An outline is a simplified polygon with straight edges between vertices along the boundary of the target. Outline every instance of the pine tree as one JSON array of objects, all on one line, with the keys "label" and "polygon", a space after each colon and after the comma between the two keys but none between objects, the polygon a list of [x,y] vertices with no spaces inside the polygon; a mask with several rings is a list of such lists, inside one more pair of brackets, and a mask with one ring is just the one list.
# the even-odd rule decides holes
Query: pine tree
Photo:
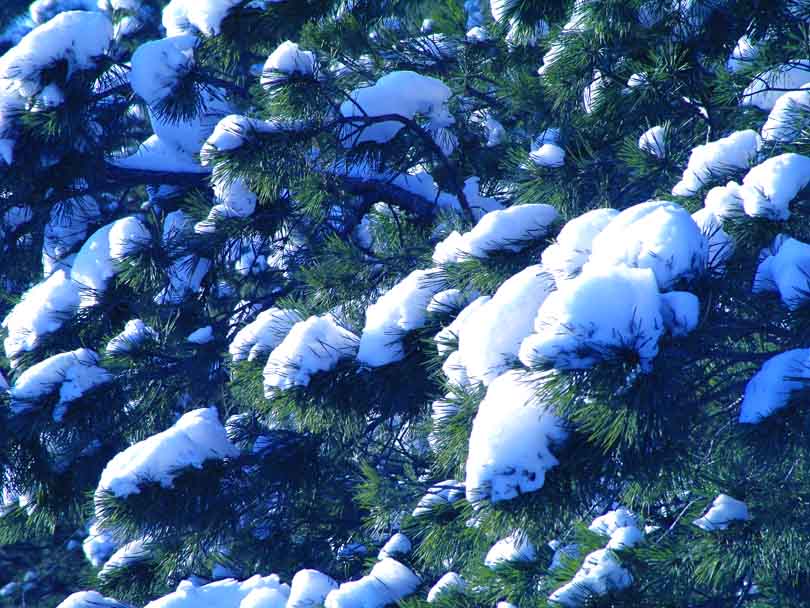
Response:
[{"label": "pine tree", "polygon": [[0,538],[9,570],[0,575],[5,605],[144,606],[381,608],[531,606],[780,607],[810,605],[810,447],[809,389],[810,213],[810,3],[804,0],[352,0],[37,0],[0,38],[0,192],[5,391],[0,399],[3,502]]}]

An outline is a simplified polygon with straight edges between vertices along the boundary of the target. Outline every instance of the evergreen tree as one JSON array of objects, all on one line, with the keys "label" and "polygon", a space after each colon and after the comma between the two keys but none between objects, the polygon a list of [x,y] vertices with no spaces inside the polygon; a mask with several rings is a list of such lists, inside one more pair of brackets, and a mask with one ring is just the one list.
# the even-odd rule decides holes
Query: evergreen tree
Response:
[{"label": "evergreen tree", "polygon": [[4,371],[9,385],[0,398],[3,551],[2,600],[9,605],[200,607],[372,608],[557,606],[774,607],[810,605],[810,416],[807,412],[810,324],[810,3],[805,0],[299,0],[36,0],[0,37],[0,162]]}]

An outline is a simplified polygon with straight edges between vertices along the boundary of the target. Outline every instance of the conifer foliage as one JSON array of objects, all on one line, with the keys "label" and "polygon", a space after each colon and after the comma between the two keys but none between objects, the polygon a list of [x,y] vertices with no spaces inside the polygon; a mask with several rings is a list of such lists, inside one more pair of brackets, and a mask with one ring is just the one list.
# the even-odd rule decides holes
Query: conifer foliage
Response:
[{"label": "conifer foliage", "polygon": [[810,2],[788,0],[37,0],[0,34],[0,236],[4,390],[0,398],[1,550],[14,566],[0,573],[0,601],[13,605],[189,608],[580,607],[810,606],[810,390]]}]

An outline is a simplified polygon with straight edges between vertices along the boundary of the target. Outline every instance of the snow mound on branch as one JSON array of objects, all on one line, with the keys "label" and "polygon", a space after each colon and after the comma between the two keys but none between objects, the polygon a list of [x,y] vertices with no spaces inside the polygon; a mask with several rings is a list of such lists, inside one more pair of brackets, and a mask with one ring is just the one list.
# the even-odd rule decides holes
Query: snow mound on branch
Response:
[{"label": "snow mound on branch", "polygon": [[351,332],[339,326],[331,315],[313,316],[295,324],[280,344],[271,353],[263,371],[265,395],[269,398],[278,390],[284,390],[297,386],[307,386],[314,373],[332,370],[340,360],[354,357],[357,351],[359,338]]},{"label": "snow mound on branch", "polygon": [[466,583],[463,578],[454,572],[448,572],[441,577],[430,589],[427,596],[427,603],[434,603],[439,596],[454,590],[462,593],[466,587]]},{"label": "snow mound on branch", "polygon": [[564,441],[567,435],[559,418],[537,401],[536,391],[517,371],[511,371],[500,376],[491,383],[475,417],[469,442],[469,452],[466,464],[466,495],[469,502],[476,502],[490,497],[492,503],[513,498],[521,494],[538,490],[543,487],[546,472],[559,463],[549,448]]},{"label": "snow mound on branch", "polygon": [[429,513],[435,508],[441,505],[449,505],[461,499],[465,496],[464,483],[454,479],[449,479],[438,483],[430,487],[427,491],[425,495],[421,497],[412,513],[412,517],[418,517]]},{"label": "snow mound on branch", "polygon": [[750,519],[747,505],[743,502],[735,499],[725,494],[720,494],[714,500],[710,508],[701,518],[694,520],[693,524],[708,532],[726,529],[731,521],[745,521]]},{"label": "snow mound on branch", "polygon": [[400,533],[396,533],[390,538],[380,550],[378,554],[378,559],[383,559],[387,557],[394,557],[397,555],[405,555],[411,552],[412,546],[410,539],[404,534]]},{"label": "snow mound on branch", "polygon": [[343,117],[356,120],[349,123],[343,133],[344,146],[349,147],[366,142],[384,143],[393,139],[405,125],[401,122],[393,120],[386,120],[369,125],[362,119],[396,115],[412,120],[418,114],[428,116],[430,123],[428,129],[432,130],[447,127],[455,122],[447,108],[447,103],[453,92],[438,79],[423,76],[411,71],[396,71],[383,76],[374,85],[354,90],[350,95],[350,99],[341,104],[340,110]]},{"label": "snow mound on branch", "polygon": [[4,340],[5,355],[13,360],[22,353],[34,349],[44,335],[57,331],[67,319],[73,316],[80,303],[79,286],[69,278],[65,270],[57,270],[46,279],[28,290],[19,302],[4,319],[2,325],[9,334]]},{"label": "snow mound on branch", "polygon": [[[160,304],[179,304],[190,292],[195,293],[200,290],[201,284],[210,267],[210,260],[190,254],[177,258],[168,270],[168,285],[155,296],[154,301]],[[177,244],[184,242],[186,236],[190,231],[190,223],[183,211],[178,210],[167,215],[164,221],[162,239],[163,247],[170,250],[175,248]]]},{"label": "snow mound on branch", "polygon": [[195,330],[186,337],[186,341],[193,344],[201,345],[206,344],[214,340],[214,333],[212,325],[208,325]]},{"label": "snow mound on branch", "polygon": [[529,562],[533,561],[537,558],[535,546],[521,532],[516,532],[498,541],[490,548],[485,557],[484,562],[487,567],[494,568],[504,563],[515,562]]},{"label": "snow mound on branch", "polygon": [[145,325],[143,321],[139,319],[132,319],[126,323],[124,330],[112,338],[105,347],[105,351],[107,355],[121,355],[129,352],[136,348],[146,340],[158,340],[158,333],[150,327]]},{"label": "snow mound on branch", "polygon": [[530,155],[530,159],[538,166],[554,168],[563,166],[565,162],[565,150],[561,147],[554,143],[544,143],[539,148],[531,150]]},{"label": "snow mound on branch", "polygon": [[539,264],[527,268],[512,276],[500,286],[492,298],[481,305],[464,320],[458,332],[459,358],[469,379],[487,384],[503,373],[518,355],[521,343],[530,333],[538,310],[554,288],[554,281]]},{"label": "snow mound on branch", "polygon": [[553,275],[558,282],[572,278],[578,274],[591,255],[592,244],[597,235],[620,213],[616,210],[604,208],[587,212],[567,222],[558,235],[555,241],[542,252],[542,268]]},{"label": "snow mound on branch", "polygon": [[98,574],[98,578],[103,581],[117,570],[130,567],[149,558],[151,553],[147,548],[143,539],[139,539],[130,542],[117,549],[113,554],[106,562]]},{"label": "snow mound on branch", "polygon": [[785,90],[798,89],[803,85],[810,83],[810,60],[797,60],[757,75],[744,91],[741,106],[754,106],[766,111],[772,110],[779,99],[785,94]]},{"label": "snow mound on branch", "polygon": [[607,268],[618,265],[624,265],[633,268],[650,268],[654,273],[661,290],[669,289],[679,281],[693,279],[705,270],[708,254],[708,242],[689,213],[680,205],[666,201],[649,201],[631,207],[621,212],[593,239],[591,257],[582,270],[586,273],[593,268]]},{"label": "snow mound on branch", "polygon": [[36,401],[58,390],[59,400],[53,411],[53,419],[59,423],[66,412],[69,403],[78,399],[86,392],[113,379],[111,374],[97,365],[99,358],[95,352],[84,348],[52,356],[34,365],[23,372],[9,391],[12,398],[12,411],[19,412],[29,409]]},{"label": "snow mound on branch", "polygon": [[585,605],[589,598],[602,595],[629,587],[633,580],[629,572],[621,566],[612,550],[631,548],[643,540],[643,533],[637,526],[635,518],[625,509],[621,508],[595,519],[588,529],[602,535],[611,537],[606,547],[595,551],[586,556],[580,568],[571,581],[555,591],[549,596],[549,600],[553,603],[572,608]]},{"label": "snow mound on branch", "polygon": [[384,294],[367,309],[365,325],[361,335],[357,357],[360,362],[373,367],[377,367],[401,360],[405,355],[401,339],[403,334],[423,326],[427,317],[426,309],[434,295],[441,290],[441,284],[436,275],[437,269],[415,270]]},{"label": "snow mound on branch", "polygon": [[215,408],[202,408],[185,413],[171,428],[132,445],[116,455],[107,465],[102,473],[96,492],[96,503],[106,491],[120,498],[140,492],[139,485],[145,482],[156,482],[167,488],[171,487],[177,470],[187,467],[201,468],[203,463],[210,459],[219,459],[237,456],[239,452],[228,440],[225,430],[220,422]]},{"label": "snow mound on branch", "polygon": [[789,204],[810,182],[810,157],[792,153],[786,153],[768,159],[751,169],[743,180],[743,184],[737,192],[743,202],[745,213],[753,217],[763,217],[774,220],[786,220],[790,217]]},{"label": "snow mound on branch", "polygon": [[322,605],[327,595],[333,590],[338,588],[338,583],[330,577],[316,570],[308,569],[297,571],[292,580],[290,593],[285,608],[311,608],[317,606]]},{"label": "snow mound on branch", "polygon": [[792,393],[807,388],[810,384],[810,349],[794,349],[776,355],[767,360],[753,378],[747,383],[739,417],[739,423],[756,424],[787,405]]},{"label": "snow mound on branch", "polygon": [[[233,579],[226,579],[200,586],[195,586],[189,581],[182,581],[174,592],[147,604],[145,608],[260,608],[283,608],[286,600],[290,593],[289,586],[281,583],[277,575],[273,574],[265,577],[257,575],[240,582]],[[267,603],[260,603],[260,598]]]},{"label": "snow mound on branch", "polygon": [[46,277],[53,273],[76,246],[86,238],[88,226],[99,218],[101,214],[99,206],[95,199],[89,196],[82,196],[59,202],[51,208],[48,222],[45,227],[42,254],[43,271]]},{"label": "snow mound on branch", "polygon": [[450,324],[437,333],[433,340],[436,342],[438,352],[443,355],[448,354],[452,349],[450,344],[458,340],[462,328],[469,317],[478,309],[492,298],[489,296],[481,296],[464,307]]},{"label": "snow mound on branch", "polygon": [[697,146],[692,149],[687,168],[684,172],[680,182],[673,187],[672,194],[678,196],[690,196],[695,194],[706,185],[717,179],[717,177],[729,172],[748,168],[762,145],[762,140],[755,130],[745,130],[735,132],[728,136],[709,143]]},{"label": "snow mound on branch", "polygon": [[285,80],[285,76],[296,74],[307,76],[314,73],[317,59],[312,51],[301,51],[297,43],[287,40],[278,46],[267,59],[262,69],[261,84],[265,88],[274,86]]},{"label": "snow mound on branch", "polygon": [[95,59],[104,54],[113,36],[113,27],[108,17],[101,12],[67,11],[59,14],[46,23],[40,25],[24,36],[20,42],[0,58],[0,81],[4,90],[17,93],[26,98],[32,97],[41,90],[45,83],[41,81],[42,71],[61,60],[67,61],[67,77],[80,70],[89,69],[95,67]]},{"label": "snow mound on branch", "polygon": [[99,527],[95,521],[89,528],[88,535],[84,540],[82,544],[82,548],[86,559],[96,568],[100,568],[118,548],[120,543],[115,539],[113,535]]},{"label": "snow mound on branch", "polygon": [[804,305],[810,296],[810,245],[784,235],[778,235],[770,248],[762,250],[753,285],[753,293],[778,291],[783,302],[790,310],[795,310]]},{"label": "snow mound on branch", "polygon": [[550,205],[542,204],[516,205],[507,209],[491,211],[483,216],[472,230],[463,234],[454,231],[446,238],[435,246],[432,261],[437,264],[457,263],[467,257],[485,258],[488,252],[503,249],[516,252],[522,249],[527,245],[526,241],[540,238],[546,235],[550,226],[558,217],[556,209]]},{"label": "snow mound on branch", "polygon": [[764,141],[770,142],[791,143],[797,140],[806,126],[807,116],[810,111],[810,90],[807,90],[810,84],[801,86],[803,90],[784,93],[776,102],[761,130],[761,134]]},{"label": "snow mound on branch", "polygon": [[152,108],[172,95],[181,80],[194,66],[194,50],[198,41],[194,36],[182,35],[147,42],[139,46],[132,55],[129,78],[133,91],[138,95]]},{"label": "snow mound on branch", "polygon": [[707,264],[709,269],[718,271],[722,271],[727,261],[733,254],[735,247],[733,239],[723,230],[721,218],[717,217],[709,208],[705,207],[692,214],[692,218],[700,229],[706,240],[708,245]]},{"label": "snow mound on branch", "polygon": [[242,3],[242,0],[172,0],[164,8],[162,16],[162,22],[168,36],[199,32],[206,36],[213,36],[220,34],[222,21],[226,18],[232,9]]},{"label": "snow mound on branch", "polygon": [[732,72],[738,72],[754,60],[759,53],[758,47],[754,45],[748,36],[744,35],[738,39],[737,43],[730,56],[727,62],[727,68]]},{"label": "snow mound on branch", "polygon": [[118,602],[111,598],[105,597],[95,591],[81,591],[70,595],[57,606],[57,608],[126,608],[126,605]]},{"label": "snow mound on branch", "polygon": [[659,125],[651,128],[646,131],[639,137],[638,144],[638,148],[658,158],[664,158],[666,155],[667,134],[665,128]]},{"label": "snow mound on branch", "polygon": [[[615,355],[616,350],[632,350],[638,355],[642,369],[649,369],[658,351],[658,342],[666,328],[662,311],[662,298],[651,270],[617,266],[612,268],[595,268],[561,284],[558,290],[550,294],[542,304],[535,320],[535,333],[527,337],[520,346],[519,359],[527,366],[548,362],[561,369],[584,369]],[[688,311],[671,311],[671,317],[676,319],[688,316]]]},{"label": "snow mound on branch", "polygon": [[71,270],[71,279],[82,288],[81,306],[95,305],[97,296],[104,292],[108,282],[118,271],[116,262],[138,250],[151,240],[151,236],[141,221],[133,217],[126,217],[104,226],[91,235],[82,246],[73,263]]},{"label": "snow mound on branch", "polygon": [[717,186],[710,189],[706,196],[704,203],[704,207],[713,213],[718,219],[723,220],[734,218],[738,218],[745,215],[741,191],[742,187],[734,181],[730,181],[724,186]]},{"label": "snow mound on branch", "polygon": [[360,605],[364,608],[382,608],[387,605],[396,603],[416,590],[420,583],[419,578],[409,569],[394,559],[386,558],[375,564],[370,573],[358,580],[341,584],[339,589],[331,591],[327,596],[323,608],[356,608]]},{"label": "snow mound on branch", "polygon": [[229,347],[229,352],[232,356],[232,361],[241,361],[246,359],[252,361],[265,354],[269,353],[279,345],[295,324],[303,320],[297,312],[274,307],[260,313],[257,318],[239,331],[234,337]]}]

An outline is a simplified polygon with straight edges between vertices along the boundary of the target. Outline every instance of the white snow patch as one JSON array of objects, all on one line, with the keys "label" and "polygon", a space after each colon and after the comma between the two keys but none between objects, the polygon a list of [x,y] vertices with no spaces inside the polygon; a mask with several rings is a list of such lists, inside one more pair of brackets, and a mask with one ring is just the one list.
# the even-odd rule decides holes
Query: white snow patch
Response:
[{"label": "white snow patch", "polygon": [[312,316],[295,324],[280,344],[271,353],[263,371],[265,396],[270,397],[277,391],[282,391],[297,386],[307,386],[313,374],[322,371],[331,371],[340,360],[354,357],[357,351],[359,339],[351,332],[339,325],[331,315]]},{"label": "white snow patch", "polygon": [[714,500],[708,511],[700,518],[695,520],[693,524],[708,532],[726,529],[731,521],[745,521],[750,519],[747,505],[743,502],[735,499],[725,494],[720,494]]},{"label": "white snow patch", "polygon": [[544,484],[546,472],[559,463],[551,451],[551,447],[564,441],[567,435],[559,418],[537,400],[537,394],[529,382],[516,371],[510,371],[492,381],[475,417],[469,442],[465,486],[468,501],[475,502],[488,498],[495,502],[511,499],[521,494],[539,490]]},{"label": "white snow patch", "polygon": [[807,388],[810,384],[810,349],[794,349],[777,354],[766,361],[761,368],[747,384],[738,421],[747,424],[756,424],[787,405],[792,393]]},{"label": "white snow patch", "polygon": [[375,564],[370,573],[358,580],[341,584],[339,589],[331,591],[327,596],[324,604],[324,608],[380,608],[390,604],[394,604],[414,592],[419,585],[420,580],[411,570],[394,559],[386,558]]},{"label": "white snow patch", "polygon": [[750,130],[737,131],[728,136],[706,144],[696,146],[691,152],[687,167],[679,183],[673,187],[672,194],[678,196],[690,196],[697,193],[700,189],[714,181],[719,177],[730,172],[748,168],[762,145],[762,140],[757,132]]},{"label": "white snow patch", "polygon": [[185,413],[171,428],[132,445],[116,455],[107,465],[102,473],[96,492],[96,500],[107,491],[120,498],[140,492],[139,484],[149,481],[158,483],[167,488],[171,487],[177,470],[187,467],[201,468],[203,463],[210,459],[219,459],[237,456],[239,452],[228,440],[226,433],[220,422],[215,408],[202,408]]},{"label": "white snow patch", "polygon": [[810,60],[797,60],[757,75],[744,91],[741,106],[754,106],[766,111],[772,110],[778,99],[785,94],[785,90],[798,89],[803,85],[810,82]]}]

